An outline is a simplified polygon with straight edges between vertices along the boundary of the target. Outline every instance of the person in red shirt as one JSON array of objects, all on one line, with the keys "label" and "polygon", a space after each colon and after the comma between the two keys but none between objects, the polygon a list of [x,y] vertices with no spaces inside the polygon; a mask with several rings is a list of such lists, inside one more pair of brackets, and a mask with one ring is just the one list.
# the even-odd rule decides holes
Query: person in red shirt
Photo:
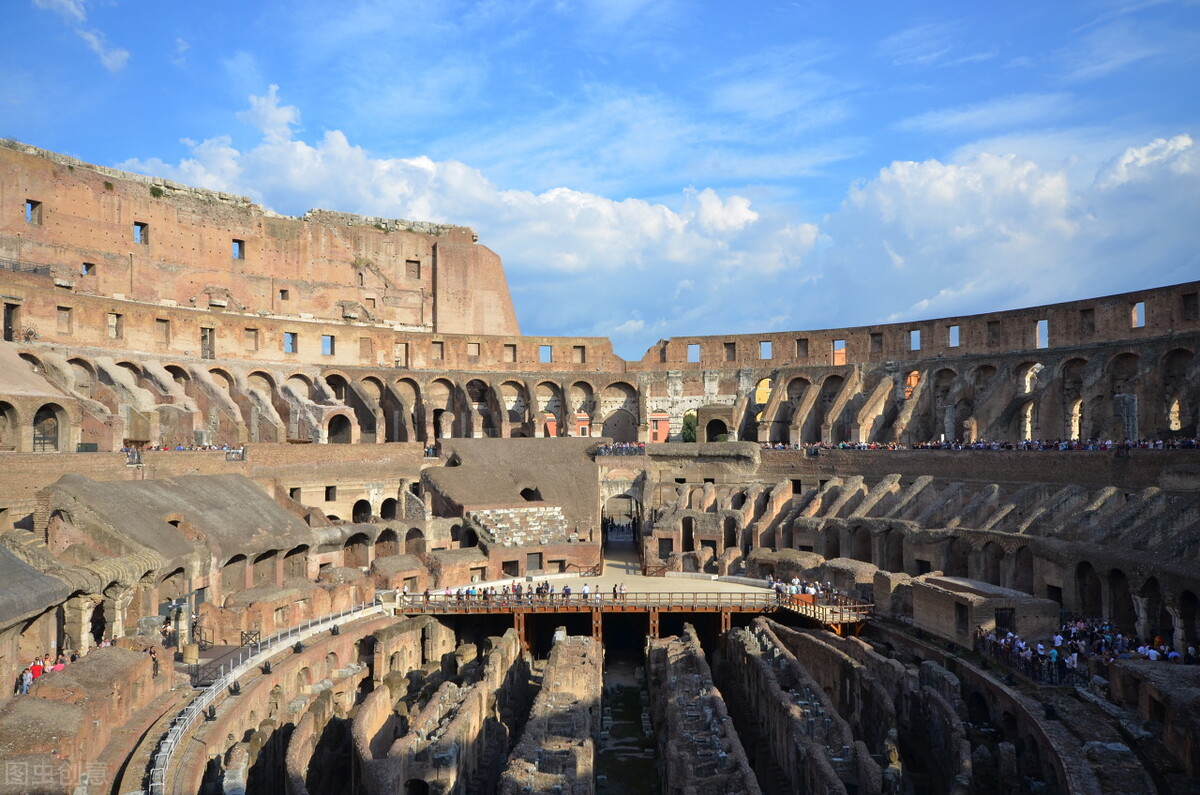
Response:
[{"label": "person in red shirt", "polygon": [[36,680],[43,673],[44,667],[42,660],[39,658],[34,661],[32,666],[29,667],[34,680]]}]

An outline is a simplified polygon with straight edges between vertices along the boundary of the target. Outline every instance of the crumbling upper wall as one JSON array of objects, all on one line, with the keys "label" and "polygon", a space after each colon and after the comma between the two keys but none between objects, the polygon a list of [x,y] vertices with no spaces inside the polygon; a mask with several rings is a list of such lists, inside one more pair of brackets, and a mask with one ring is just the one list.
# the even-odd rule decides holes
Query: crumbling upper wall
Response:
[{"label": "crumbling upper wall", "polygon": [[[195,308],[379,321],[411,330],[466,333],[519,334],[499,256],[475,244],[475,233],[463,227],[313,211],[300,218],[280,216],[240,197],[91,165],[12,141],[0,141],[0,205],[13,209],[0,215],[0,257],[29,266],[49,265],[54,276],[81,293]],[[24,214],[25,202],[34,202],[34,214],[28,221]]]}]

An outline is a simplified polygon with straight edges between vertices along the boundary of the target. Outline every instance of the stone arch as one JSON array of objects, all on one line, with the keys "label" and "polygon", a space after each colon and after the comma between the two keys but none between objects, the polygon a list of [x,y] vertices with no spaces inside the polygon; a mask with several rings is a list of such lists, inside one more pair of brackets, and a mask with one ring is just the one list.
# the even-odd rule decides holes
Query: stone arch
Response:
[{"label": "stone arch", "polygon": [[1102,582],[1094,567],[1088,561],[1082,561],[1076,567],[1075,581],[1078,610],[1083,617],[1090,619],[1098,619],[1102,617]]},{"label": "stone arch", "polygon": [[389,527],[384,529],[377,538],[375,544],[375,558],[388,557],[400,554],[400,549],[398,536],[395,530]]},{"label": "stone arch", "polygon": [[308,579],[308,559],[309,545],[300,545],[287,552],[283,562],[283,575],[285,579]]},{"label": "stone arch", "polygon": [[427,400],[432,411],[435,438],[453,438],[456,434],[455,424],[456,416],[455,398],[457,389],[454,383],[447,379],[440,378],[433,381],[426,391]]},{"label": "stone arch", "polygon": [[352,568],[366,568],[369,564],[369,538],[364,532],[354,534],[347,539],[343,546],[343,565]]},{"label": "stone arch", "polygon": [[1111,359],[1107,367],[1111,399],[1111,413],[1112,421],[1108,432],[1118,438],[1138,438],[1140,422],[1138,400],[1138,396],[1140,357],[1136,354],[1128,351],[1116,355]]},{"label": "stone arch", "polygon": [[1035,410],[1035,402],[1032,400],[1026,400],[1019,406],[1017,417],[1019,426],[1018,433],[1019,438],[1024,441],[1033,441],[1037,436],[1037,430]]},{"label": "stone arch", "polygon": [[535,396],[537,408],[543,424],[541,430],[544,436],[555,436],[565,434],[566,424],[565,402],[562,389],[558,384],[550,381],[542,381],[535,386]]},{"label": "stone arch", "polygon": [[883,558],[880,562],[880,568],[890,572],[904,572],[904,552],[903,548],[904,532],[896,528],[890,528],[883,534],[882,541]]},{"label": "stone arch", "polygon": [[1028,546],[1021,546],[1016,550],[1013,563],[1013,574],[1012,587],[1016,590],[1032,595],[1034,591],[1034,555]]},{"label": "stone arch", "polygon": [[342,413],[338,413],[330,416],[327,425],[327,438],[330,444],[350,444],[353,440],[353,424],[348,416]]},{"label": "stone arch", "polygon": [[853,525],[847,531],[848,558],[869,563],[873,562],[872,549],[872,539],[870,530],[865,525]]},{"label": "stone arch", "polygon": [[624,409],[617,409],[609,414],[603,424],[602,435],[619,442],[637,442],[637,421],[634,415]]},{"label": "stone arch", "polygon": [[1036,388],[1040,374],[1045,367],[1042,363],[1035,361],[1026,361],[1017,366],[1015,371],[1018,385],[1019,394],[1032,394]]},{"label": "stone arch", "polygon": [[1187,377],[1194,360],[1194,353],[1189,349],[1177,348],[1170,351],[1163,356],[1161,369],[1162,389],[1164,408],[1163,435],[1191,435],[1196,433],[1196,406],[1191,392],[1187,386]]},{"label": "stone arch", "polygon": [[1122,570],[1115,568],[1108,573],[1108,582],[1110,619],[1119,630],[1128,633],[1136,631],[1137,616],[1128,579]]},{"label": "stone arch", "polygon": [[381,503],[379,515],[381,519],[388,520],[393,520],[398,518],[399,501],[395,498],[386,498]]},{"label": "stone arch", "polygon": [[988,541],[979,553],[980,565],[978,578],[995,585],[1001,585],[1001,565],[1004,555],[1003,549],[994,541]]},{"label": "stone arch", "polygon": [[276,584],[276,550],[268,550],[255,557],[253,564],[253,585],[256,587]]},{"label": "stone arch", "polygon": [[96,372],[92,363],[80,357],[76,357],[68,360],[68,364],[73,378],[75,392],[89,398],[93,397],[93,388],[96,381]]},{"label": "stone arch", "polygon": [[964,538],[955,537],[950,540],[945,549],[945,562],[941,570],[948,576],[969,577],[969,561],[971,550],[970,544]]},{"label": "stone arch", "polygon": [[256,389],[269,399],[274,395],[276,387],[276,381],[270,374],[262,370],[253,370],[246,377],[246,381],[247,389]]},{"label": "stone arch", "polygon": [[1161,587],[1156,577],[1149,577],[1139,591],[1139,597],[1145,600],[1144,615],[1147,639],[1160,635],[1170,642],[1174,634],[1174,624],[1172,616],[1166,608]]},{"label": "stone arch", "polygon": [[17,449],[20,443],[21,434],[20,430],[21,426],[20,414],[14,405],[5,401],[0,400],[0,451],[13,451]]},{"label": "stone arch", "polygon": [[834,374],[825,378],[821,385],[817,403],[817,412],[822,435],[826,433],[828,427],[828,441],[834,444],[848,440],[848,429],[847,424],[841,417],[833,415],[835,404],[845,382],[844,376]]},{"label": "stone arch", "polygon": [[737,519],[733,516],[726,516],[723,521],[723,548],[726,549],[739,547],[737,538],[738,532],[738,524]]},{"label": "stone arch", "polygon": [[727,425],[722,419],[714,418],[705,424],[703,442],[727,441],[729,430]]},{"label": "stone arch", "polygon": [[499,430],[493,416],[491,401],[492,391],[489,385],[481,379],[476,378],[468,381],[465,386],[465,390],[468,406],[470,410],[469,416],[472,422],[478,421],[479,427],[472,429],[473,435],[488,438],[499,436]]},{"label": "stone arch", "polygon": [[405,554],[416,556],[422,556],[425,552],[425,539],[424,534],[419,528],[410,528],[405,535]]},{"label": "stone arch", "polygon": [[595,391],[592,385],[585,381],[576,381],[569,387],[568,398],[570,410],[577,413],[582,412],[594,417],[595,411]]},{"label": "stone arch", "polygon": [[510,436],[515,436],[518,431],[524,433],[529,409],[529,400],[527,386],[521,382],[509,379],[500,384],[500,403],[505,416],[510,425]]},{"label": "stone arch", "polygon": [[695,551],[697,547],[696,540],[696,521],[694,517],[688,516],[684,516],[681,521],[681,537],[682,551],[686,553]]},{"label": "stone arch", "polygon": [[394,417],[391,412],[385,412],[385,419],[390,424],[389,439],[393,438],[397,441],[417,441],[425,439],[425,432],[421,422],[422,399],[420,386],[412,378],[399,378],[392,385],[392,391],[399,406],[397,412],[401,417]]},{"label": "stone arch", "polygon": [[352,522],[359,523],[369,522],[373,514],[373,510],[369,501],[364,499],[360,499],[353,504],[351,516]]},{"label": "stone arch", "polygon": [[290,390],[294,394],[298,397],[310,401],[314,399],[313,392],[314,384],[311,378],[307,375],[303,373],[294,373],[286,379],[285,384]]},{"label": "stone arch", "polygon": [[1183,590],[1180,595],[1179,602],[1180,622],[1185,642],[1189,645],[1195,645],[1200,639],[1198,635],[1198,613],[1200,613],[1200,600],[1192,590]]},{"label": "stone arch", "polygon": [[785,389],[785,399],[780,402],[772,422],[769,441],[773,443],[787,443],[800,440],[800,436],[791,434],[791,424],[797,418],[796,413],[800,408],[804,400],[805,395],[811,386],[810,380],[803,377],[793,377],[787,383]]},{"label": "stone arch", "polygon": [[191,383],[191,377],[185,368],[177,364],[164,365],[164,370],[168,373],[176,384],[186,392]]},{"label": "stone arch", "polygon": [[61,406],[55,403],[46,403],[39,407],[33,415],[33,452],[61,452],[66,450],[70,431],[69,419],[66,410]]},{"label": "stone arch", "polygon": [[607,417],[617,410],[623,410],[627,412],[633,417],[635,426],[640,421],[639,407],[639,396],[635,387],[624,381],[614,381],[606,386],[600,394],[600,414]]},{"label": "stone arch", "polygon": [[244,554],[238,554],[231,557],[221,568],[221,580],[223,593],[228,597],[246,588],[247,558]]},{"label": "stone arch", "polygon": [[981,393],[989,387],[993,379],[997,373],[997,369],[994,365],[988,364],[981,364],[972,371],[971,376],[971,380],[974,388],[977,394]]}]

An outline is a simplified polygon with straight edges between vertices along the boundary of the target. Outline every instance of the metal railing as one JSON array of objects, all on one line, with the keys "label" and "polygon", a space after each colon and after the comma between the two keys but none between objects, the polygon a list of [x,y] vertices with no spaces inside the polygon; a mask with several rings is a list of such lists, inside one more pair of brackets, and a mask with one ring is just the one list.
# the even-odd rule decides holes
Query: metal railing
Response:
[{"label": "metal railing", "polygon": [[319,619],[313,619],[275,634],[245,650],[234,660],[220,667],[219,676],[194,699],[171,721],[166,735],[155,752],[151,766],[149,788],[151,795],[165,795],[170,767],[179,745],[194,725],[206,712],[219,696],[228,691],[235,681],[251,669],[258,666],[285,645],[304,640],[343,621],[356,619],[383,610],[379,602],[365,603]]},{"label": "metal railing", "polygon": [[586,598],[581,591],[573,591],[567,598],[560,592],[549,594],[524,593],[519,597],[513,594],[477,595],[459,598],[457,594],[431,594],[427,601],[423,595],[410,595],[406,600],[402,597],[397,606],[402,613],[455,613],[512,612],[528,610],[618,608],[649,609],[706,609],[739,608],[753,610],[777,607],[781,603],[774,592],[750,593],[695,592],[631,592],[613,597],[610,591],[590,592]]}]

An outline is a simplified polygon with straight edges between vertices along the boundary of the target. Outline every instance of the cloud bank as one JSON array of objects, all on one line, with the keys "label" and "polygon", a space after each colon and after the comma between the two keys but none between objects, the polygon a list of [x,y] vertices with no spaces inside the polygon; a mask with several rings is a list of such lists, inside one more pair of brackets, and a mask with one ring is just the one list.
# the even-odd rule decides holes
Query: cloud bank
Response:
[{"label": "cloud bank", "polygon": [[1200,156],[1190,135],[1182,134],[1108,152],[1101,161],[1066,166],[1003,152],[975,151],[952,160],[896,161],[847,188],[841,207],[821,218],[805,218],[799,211],[698,185],[655,201],[616,198],[560,187],[537,192],[502,188],[470,165],[450,159],[376,157],[332,129],[310,143],[297,135],[301,111],[283,103],[274,85],[238,116],[256,131],[254,144],[240,148],[227,136],[190,144],[190,155],[174,164],[154,159],[130,160],[121,166],[212,189],[245,194],[275,210],[296,215],[312,207],[469,225],[503,257],[523,331],[529,334],[608,335],[625,358],[640,358],[656,338],[684,334],[714,334],[830,327],[978,312],[1097,295],[1148,286],[1143,273],[1153,270],[1162,284],[1200,275]]}]

